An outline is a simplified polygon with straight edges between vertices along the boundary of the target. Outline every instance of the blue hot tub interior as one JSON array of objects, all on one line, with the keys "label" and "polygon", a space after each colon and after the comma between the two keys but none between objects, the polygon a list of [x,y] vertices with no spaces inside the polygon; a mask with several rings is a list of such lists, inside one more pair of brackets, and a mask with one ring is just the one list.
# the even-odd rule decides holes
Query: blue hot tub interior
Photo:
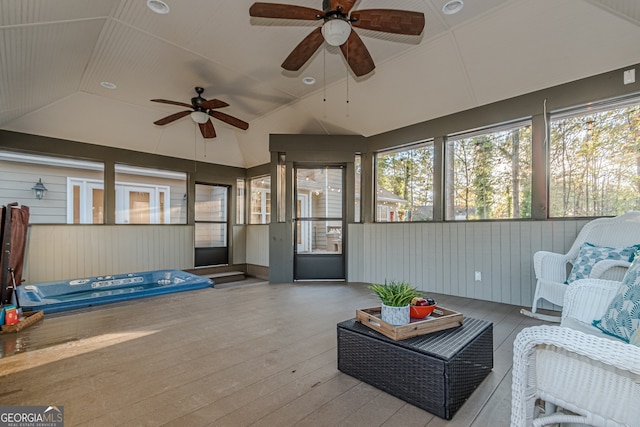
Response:
[{"label": "blue hot tub interior", "polygon": [[66,310],[155,295],[199,289],[214,286],[213,280],[179,270],[157,270],[153,271],[86,278],[65,281],[51,282],[23,285],[18,287],[17,291],[19,302],[25,311],[42,310],[46,313]]}]

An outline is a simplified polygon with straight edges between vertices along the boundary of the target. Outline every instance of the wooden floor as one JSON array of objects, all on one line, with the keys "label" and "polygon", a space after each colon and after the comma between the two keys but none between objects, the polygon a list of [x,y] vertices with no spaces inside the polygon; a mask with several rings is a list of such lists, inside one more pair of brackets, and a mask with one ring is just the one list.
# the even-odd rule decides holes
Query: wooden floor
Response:
[{"label": "wooden floor", "polygon": [[0,405],[64,405],[65,426],[270,426],[508,426],[510,414],[512,341],[523,327],[543,323],[518,314],[520,307],[436,294],[431,294],[441,305],[494,323],[494,370],[450,421],[445,421],[338,371],[336,367],[336,323],[355,316],[355,309],[380,305],[364,284],[322,283],[270,284],[261,282],[152,297],[61,315],[46,315],[43,321],[17,334],[0,334]]}]

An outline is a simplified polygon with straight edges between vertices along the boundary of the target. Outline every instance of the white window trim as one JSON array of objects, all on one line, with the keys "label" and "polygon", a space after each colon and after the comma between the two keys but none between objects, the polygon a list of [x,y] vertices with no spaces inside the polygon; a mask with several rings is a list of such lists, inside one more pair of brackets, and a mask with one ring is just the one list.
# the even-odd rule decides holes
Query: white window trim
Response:
[{"label": "white window trim", "polygon": [[87,179],[81,178],[67,177],[67,224],[74,224],[74,214],[73,210],[74,200],[73,187],[77,184],[80,188],[80,224],[93,224],[93,189],[97,189],[104,190],[104,184],[102,180]]},{"label": "white window trim", "polygon": [[160,218],[161,218],[159,206],[160,194],[165,192],[164,215],[164,224],[170,224],[170,187],[166,186],[158,186],[127,182],[115,182],[116,198],[116,224],[129,224],[130,219],[128,205],[129,207],[129,193],[134,192],[148,192],[150,195],[150,224],[160,224]]}]

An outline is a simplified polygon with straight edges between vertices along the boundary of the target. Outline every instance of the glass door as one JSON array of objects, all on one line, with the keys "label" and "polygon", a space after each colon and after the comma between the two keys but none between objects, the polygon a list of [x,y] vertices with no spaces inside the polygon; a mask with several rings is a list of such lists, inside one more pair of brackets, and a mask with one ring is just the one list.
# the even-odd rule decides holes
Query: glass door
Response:
[{"label": "glass door", "polygon": [[345,279],[345,262],[343,250],[345,223],[343,216],[345,200],[344,190],[344,166],[305,167],[295,166],[295,192],[296,196],[295,227],[294,280],[312,280]]},{"label": "glass door", "polygon": [[200,184],[195,185],[195,263],[196,267],[228,264],[228,194],[229,190],[227,186]]}]

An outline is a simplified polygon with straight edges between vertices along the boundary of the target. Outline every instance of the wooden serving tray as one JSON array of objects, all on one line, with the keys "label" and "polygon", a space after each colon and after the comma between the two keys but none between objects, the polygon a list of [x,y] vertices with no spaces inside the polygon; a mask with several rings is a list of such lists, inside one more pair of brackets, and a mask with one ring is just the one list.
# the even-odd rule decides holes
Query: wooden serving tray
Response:
[{"label": "wooden serving tray", "polygon": [[395,326],[381,320],[381,307],[376,307],[356,310],[356,320],[360,322],[364,325],[396,341],[460,326],[463,324],[463,314],[443,307],[438,306],[431,315],[423,319],[412,319],[409,324],[399,326]]}]

